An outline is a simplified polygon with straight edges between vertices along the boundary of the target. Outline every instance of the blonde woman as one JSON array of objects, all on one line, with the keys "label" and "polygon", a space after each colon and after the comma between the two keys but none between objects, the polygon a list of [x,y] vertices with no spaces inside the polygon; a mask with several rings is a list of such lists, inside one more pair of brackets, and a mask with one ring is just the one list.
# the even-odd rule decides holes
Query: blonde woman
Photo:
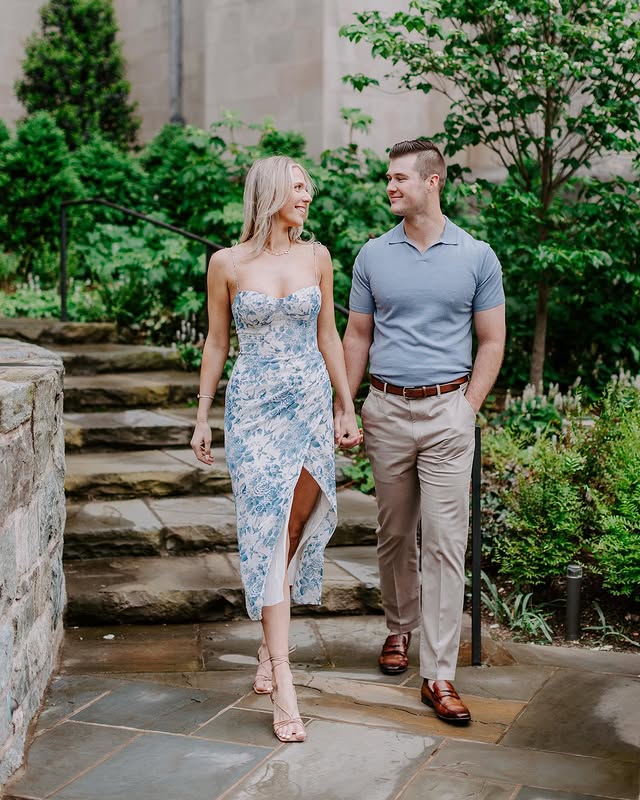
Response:
[{"label": "blonde woman", "polygon": [[[336,501],[334,445],[350,448],[361,441],[346,376],[343,351],[334,321],[332,263],[327,249],[320,244],[304,242],[301,237],[313,191],[308,173],[290,158],[278,156],[256,161],[247,175],[244,197],[244,227],[238,245],[213,255],[208,274],[209,329],[203,352],[197,420],[191,444],[197,459],[211,465],[211,431],[206,418],[229,351],[229,330],[233,314],[241,350],[226,390],[225,421],[225,450],[235,498],[241,573],[249,618],[262,621],[263,637],[259,650],[254,692],[271,695],[274,706],[274,733],[283,742],[301,742],[307,735],[299,715],[289,662],[290,598],[299,603],[320,604],[323,567],[323,551],[336,526]],[[331,383],[335,389],[337,412],[332,422]]]}]

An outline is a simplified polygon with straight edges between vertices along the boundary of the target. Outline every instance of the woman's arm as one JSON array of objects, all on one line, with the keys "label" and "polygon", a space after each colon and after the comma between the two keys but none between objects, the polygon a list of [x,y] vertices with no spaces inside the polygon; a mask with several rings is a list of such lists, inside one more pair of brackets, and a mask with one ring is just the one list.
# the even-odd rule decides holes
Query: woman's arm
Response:
[{"label": "woman's arm", "polygon": [[329,251],[322,245],[314,244],[320,280],[322,303],[318,321],[318,345],[324,359],[331,382],[335,390],[335,403],[336,411],[334,421],[336,444],[342,447],[352,447],[360,443],[361,435],[358,429],[346,372],[343,348],[335,323],[333,288],[333,270]]},{"label": "woman's arm", "polygon": [[229,250],[222,250],[213,254],[210,260],[207,278],[209,327],[203,350],[200,377],[200,394],[212,396],[199,398],[195,430],[191,442],[191,446],[197,458],[205,464],[212,464],[214,459],[211,453],[211,430],[208,424],[208,414],[229,352],[230,340],[231,307],[230,303],[228,274],[229,270]]}]

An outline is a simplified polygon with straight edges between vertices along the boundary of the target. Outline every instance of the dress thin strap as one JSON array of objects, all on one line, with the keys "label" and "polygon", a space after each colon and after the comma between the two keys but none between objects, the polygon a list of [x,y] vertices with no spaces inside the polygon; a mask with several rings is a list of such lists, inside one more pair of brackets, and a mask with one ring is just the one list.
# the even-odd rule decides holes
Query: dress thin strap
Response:
[{"label": "dress thin strap", "polygon": [[316,283],[319,287],[320,282],[320,278],[318,272],[317,266],[316,251],[316,247],[317,241],[312,242],[313,255],[314,267],[314,271]]},{"label": "dress thin strap", "polygon": [[236,288],[237,291],[240,291],[239,287],[239,283],[237,269],[236,261],[235,260],[234,247],[231,247],[230,250],[232,259]]}]

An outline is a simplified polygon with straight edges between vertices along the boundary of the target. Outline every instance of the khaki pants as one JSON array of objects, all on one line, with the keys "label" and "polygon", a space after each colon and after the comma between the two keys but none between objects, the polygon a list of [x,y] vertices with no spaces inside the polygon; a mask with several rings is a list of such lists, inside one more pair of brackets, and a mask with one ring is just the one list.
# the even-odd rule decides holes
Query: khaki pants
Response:
[{"label": "khaki pants", "polygon": [[[361,410],[367,452],[372,465],[378,508],[378,557],[383,606],[388,628],[393,633],[407,633],[420,625],[420,672],[423,679],[454,680],[457,661],[464,595],[464,564],[469,522],[469,488],[475,441],[475,414],[464,395],[466,384],[460,390],[429,398],[407,399],[372,388]],[[416,538],[417,523],[422,520],[422,551],[420,560]]]}]

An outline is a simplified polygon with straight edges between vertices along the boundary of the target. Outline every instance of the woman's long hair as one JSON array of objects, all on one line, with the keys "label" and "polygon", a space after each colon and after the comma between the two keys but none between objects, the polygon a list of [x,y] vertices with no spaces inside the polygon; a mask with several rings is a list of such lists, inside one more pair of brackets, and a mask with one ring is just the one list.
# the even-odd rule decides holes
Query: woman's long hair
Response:
[{"label": "woman's long hair", "polygon": [[[244,223],[239,243],[251,240],[251,255],[255,256],[262,252],[272,233],[274,219],[289,199],[292,189],[292,168],[297,167],[302,171],[308,192],[313,196],[315,189],[313,182],[305,169],[288,156],[273,156],[255,161],[247,174],[244,191]],[[303,232],[303,226],[289,228],[289,239],[292,243],[300,240]]]}]

